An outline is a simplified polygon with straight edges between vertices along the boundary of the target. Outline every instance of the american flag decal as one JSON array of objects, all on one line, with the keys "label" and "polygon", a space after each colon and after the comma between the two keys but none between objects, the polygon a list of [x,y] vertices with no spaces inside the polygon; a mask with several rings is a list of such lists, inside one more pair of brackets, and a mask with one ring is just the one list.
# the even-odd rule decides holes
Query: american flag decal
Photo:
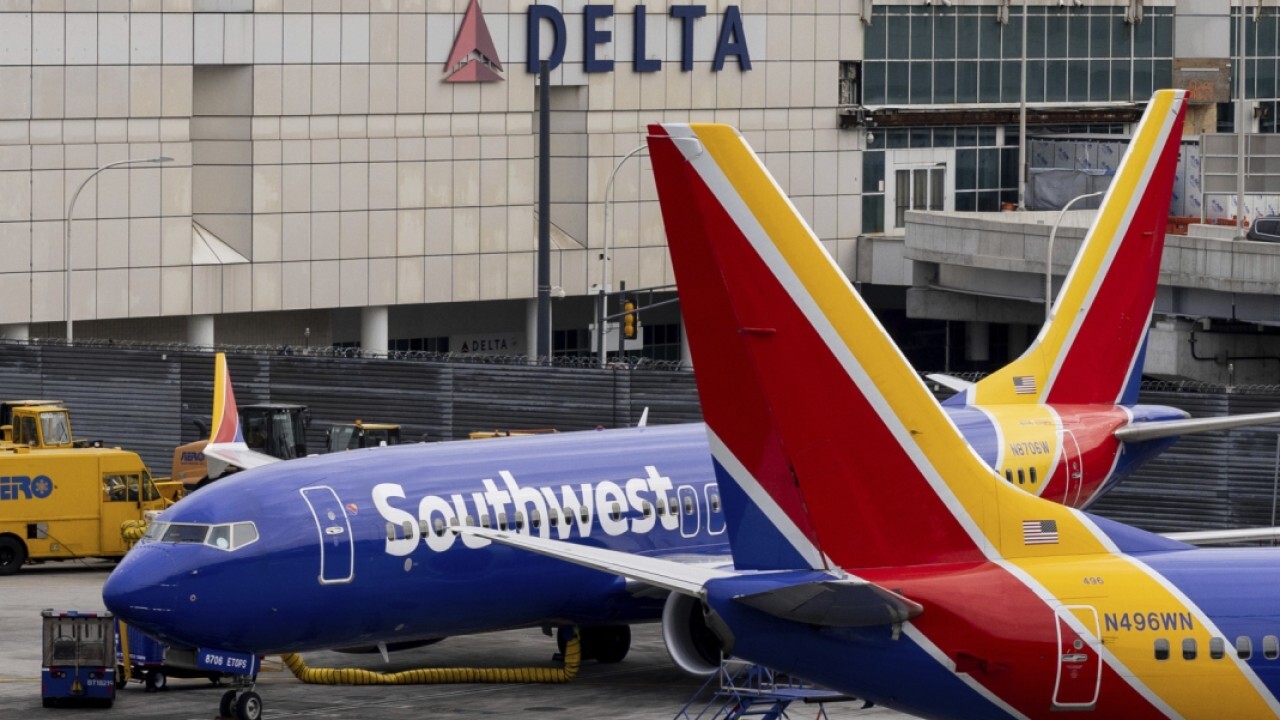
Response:
[{"label": "american flag decal", "polygon": [[1013,379],[1015,394],[1036,394],[1036,380],[1034,376],[1015,376]]},{"label": "american flag decal", "polygon": [[1036,521],[1022,521],[1024,545],[1058,544],[1059,538],[1056,520],[1038,520]]}]

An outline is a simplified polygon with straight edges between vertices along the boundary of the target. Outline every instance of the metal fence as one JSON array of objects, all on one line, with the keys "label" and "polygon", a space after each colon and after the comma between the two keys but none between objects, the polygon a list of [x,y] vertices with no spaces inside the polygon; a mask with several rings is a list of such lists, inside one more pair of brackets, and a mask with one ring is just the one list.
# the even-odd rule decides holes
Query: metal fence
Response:
[{"label": "metal fence", "polygon": [[[459,439],[476,430],[550,428],[566,431],[633,425],[647,407],[651,424],[695,422],[702,418],[691,371],[624,363],[602,369],[573,361],[549,366],[521,364],[520,359],[488,358],[486,362],[461,362],[456,358],[423,354],[386,358],[362,358],[345,351],[298,354],[279,348],[227,349],[238,403],[283,402],[307,404],[312,418],[307,440],[313,450],[323,448],[325,430],[333,423],[359,420],[401,423],[404,439]],[[212,413],[213,352],[176,346],[143,346],[0,343],[0,398],[55,398],[70,405],[75,435],[135,450],[158,475],[168,474],[174,446],[202,438],[194,421]],[[1155,531],[1277,525],[1277,481],[1280,477],[1280,425],[1201,434],[1185,437],[1097,503],[1093,509],[1106,516]],[[1280,409],[1280,386],[1223,389],[1194,382],[1144,384],[1141,402],[1180,407],[1199,417]]]}]

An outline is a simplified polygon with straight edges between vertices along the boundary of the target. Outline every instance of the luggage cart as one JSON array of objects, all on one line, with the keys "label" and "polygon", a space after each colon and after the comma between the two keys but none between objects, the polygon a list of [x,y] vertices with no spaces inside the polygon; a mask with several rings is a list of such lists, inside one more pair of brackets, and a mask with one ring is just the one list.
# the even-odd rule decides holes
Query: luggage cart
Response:
[{"label": "luggage cart", "polygon": [[228,673],[218,672],[196,666],[194,651],[175,650],[126,623],[117,621],[117,626],[115,687],[124,688],[129,681],[141,682],[148,693],[166,689],[169,677],[188,678],[206,678],[215,686],[235,676]]},{"label": "luggage cart", "polygon": [[55,707],[66,704],[87,704],[110,708],[115,700],[116,687],[111,653],[115,642],[115,627],[113,615],[107,612],[60,611],[48,609],[42,611],[43,637],[42,697],[44,707]]}]

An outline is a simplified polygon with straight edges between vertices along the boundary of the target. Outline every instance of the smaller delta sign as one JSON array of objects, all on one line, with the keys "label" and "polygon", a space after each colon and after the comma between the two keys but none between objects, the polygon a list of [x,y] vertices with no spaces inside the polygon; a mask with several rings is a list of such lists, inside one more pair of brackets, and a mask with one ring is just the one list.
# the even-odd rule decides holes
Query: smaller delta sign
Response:
[{"label": "smaller delta sign", "polygon": [[[477,0],[471,0],[445,66],[446,82],[494,82],[503,80],[501,59]],[[526,71],[537,74],[541,61],[547,60],[552,71],[563,63],[570,38],[564,14],[554,6],[534,4],[528,7],[525,14],[527,44]],[[619,61],[601,56],[603,50],[614,42],[614,31],[601,26],[616,15],[614,5],[588,4],[582,8],[582,46],[583,68],[586,73],[612,72]],[[711,69],[716,72],[723,70],[727,62],[735,59],[741,71],[749,71],[752,67],[741,11],[738,5],[728,5],[720,15]],[[680,36],[680,68],[686,72],[693,71],[695,50],[695,23],[708,15],[707,5],[690,4],[671,6],[666,21],[678,24]],[[630,13],[632,48],[630,63],[632,70],[639,73],[658,72],[665,60],[648,56],[649,40],[647,33],[649,14],[645,4],[637,4]],[[550,31],[550,46],[543,48],[543,29]],[[665,38],[660,36],[653,46],[663,47]]]}]

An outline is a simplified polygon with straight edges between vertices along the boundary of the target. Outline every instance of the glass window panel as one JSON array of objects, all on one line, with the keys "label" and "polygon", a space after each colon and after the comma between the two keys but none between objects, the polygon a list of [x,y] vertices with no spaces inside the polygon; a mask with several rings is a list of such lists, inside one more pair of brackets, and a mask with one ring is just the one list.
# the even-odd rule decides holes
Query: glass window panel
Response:
[{"label": "glass window panel", "polygon": [[1224,656],[1225,644],[1224,640],[1219,637],[1212,637],[1209,642],[1209,650],[1210,658],[1215,660],[1220,659]]},{"label": "glass window panel", "polygon": [[921,128],[912,128],[910,131],[910,147],[915,148],[927,148],[932,146],[932,132],[928,127]]},{"label": "glass window panel", "polygon": [[1089,99],[1093,101],[1107,101],[1110,97],[1110,63],[1105,60],[1091,60],[1089,64]]},{"label": "glass window panel", "polygon": [[934,55],[936,59],[951,59],[955,57],[956,49],[956,17],[953,11],[940,10],[935,17],[934,26]]},{"label": "glass window panel", "polygon": [[955,132],[954,128],[935,128],[933,132],[933,147],[955,147]]},{"label": "glass window panel", "polygon": [[978,128],[978,145],[985,146],[995,145],[997,136],[997,128],[989,126],[983,126]]},{"label": "glass window panel", "polygon": [[1132,47],[1132,25],[1123,21],[1122,16],[1112,20],[1109,24],[1111,32],[1111,58],[1128,58]]},{"label": "glass window panel", "polygon": [[863,66],[862,90],[863,94],[863,104],[870,105],[884,104],[887,98],[886,91],[886,63],[880,62],[866,62]]},{"label": "glass window panel", "polygon": [[[884,180],[885,168],[885,154],[881,152],[863,152],[863,181],[862,192],[867,193],[884,192],[881,184]],[[876,133],[877,137],[881,137],[884,133]]]},{"label": "glass window panel", "polygon": [[883,233],[884,195],[862,195],[862,233]]},{"label": "glass window panel", "polygon": [[960,15],[957,19],[957,50],[956,54],[958,58],[970,59],[978,57],[979,18],[975,15]]},{"label": "glass window panel", "polygon": [[[1133,33],[1134,50],[1133,55],[1138,58],[1151,56],[1154,48],[1154,18],[1149,18],[1148,21],[1132,25]],[[1232,33],[1233,38],[1236,33]]]},{"label": "glass window panel", "polygon": [[1055,58],[1067,57],[1067,18],[1061,11],[1057,11],[1046,18],[1046,31],[1045,35],[1046,49],[1046,57]]},{"label": "glass window panel", "polygon": [[904,62],[892,62],[887,64],[886,93],[886,103],[909,103],[909,64]]},{"label": "glass window panel", "polygon": [[980,35],[979,53],[981,58],[999,59],[1001,51],[1001,41],[1002,25],[995,21],[994,8],[989,6],[983,8],[983,13],[980,17],[979,25]]},{"label": "glass window panel", "polygon": [[[1257,30],[1257,25],[1253,22],[1246,23],[1246,52],[1249,57],[1254,57],[1258,55]],[[1238,25],[1232,25],[1232,33],[1238,33]]]},{"label": "glass window panel", "polygon": [[891,149],[904,149],[909,147],[909,131],[902,128],[895,128],[886,131],[886,146]]},{"label": "glass window panel", "polygon": [[1021,17],[1021,8],[1010,8],[1010,23],[1001,29],[1002,51],[1002,57],[1007,58],[1020,59],[1022,50],[1021,41],[1022,22]]},{"label": "glass window panel", "polygon": [[1126,60],[1118,60],[1111,63],[1111,80],[1110,84],[1111,98],[1113,100],[1121,101],[1130,99],[1129,85],[1130,79],[1130,63]]},{"label": "glass window panel", "polygon": [[1113,23],[1123,24],[1123,18],[1114,18],[1103,15],[1096,15],[1091,18],[1090,28],[1089,55],[1093,57],[1110,57],[1109,41],[1112,33],[1111,28]]},{"label": "glass window panel", "polygon": [[1001,86],[1000,79],[1000,61],[980,61],[979,95],[981,102],[988,103],[999,102]]},{"label": "glass window panel", "polygon": [[892,15],[887,18],[887,43],[886,56],[890,59],[906,59],[909,53],[910,43],[910,16]]},{"label": "glass window panel", "polygon": [[1089,16],[1079,12],[1072,12],[1068,20],[1068,57],[1087,57],[1089,52]]},{"label": "glass window panel", "polygon": [[956,98],[956,86],[955,82],[956,62],[942,61],[933,64],[933,85],[934,103],[954,103]]},{"label": "glass window panel", "polygon": [[1170,17],[1157,17],[1154,29],[1154,55],[1157,57],[1171,57],[1173,54],[1173,19]]},{"label": "glass window panel", "polygon": [[1082,60],[1072,60],[1067,63],[1068,76],[1067,81],[1068,101],[1084,101],[1088,99],[1088,82],[1089,72],[1088,61]]},{"label": "glass window panel", "polygon": [[1172,62],[1169,58],[1162,60],[1155,60],[1153,63],[1153,89],[1159,89],[1172,87]]},{"label": "glass window panel", "polygon": [[1250,637],[1246,636],[1238,636],[1236,639],[1236,646],[1237,656],[1241,659],[1247,660],[1251,658],[1252,654],[1252,641]]},{"label": "glass window panel", "polygon": [[1000,195],[998,191],[978,192],[977,210],[984,212],[994,212],[999,211]]},{"label": "glass window panel", "polygon": [[886,58],[886,27],[887,23],[882,8],[876,8],[873,17],[872,23],[864,28],[865,58],[868,60]]},{"label": "glass window panel", "polygon": [[1045,100],[1045,61],[1040,60],[1036,61],[1028,61],[1027,66],[1027,100],[1030,102],[1041,102]]},{"label": "glass window panel", "polygon": [[955,210],[960,211],[972,211],[976,210],[976,193],[970,192],[955,193]]},{"label": "glass window panel", "polygon": [[1263,654],[1265,659],[1270,660],[1274,660],[1280,657],[1280,642],[1275,635],[1268,635],[1263,637]]},{"label": "glass window panel", "polygon": [[1019,102],[1020,98],[1021,74],[1021,63],[1016,61],[1007,61],[1002,63],[1001,102]]},{"label": "glass window panel", "polygon": [[1152,67],[1152,61],[1148,60],[1136,60],[1133,62],[1132,85],[1132,90],[1134,98],[1150,97],[1153,91],[1152,80],[1153,76]]},{"label": "glass window panel", "polygon": [[983,148],[978,151],[978,189],[985,190],[998,189],[1000,185],[1000,153],[998,148]]},{"label": "glass window panel", "polygon": [[930,63],[926,62],[912,61],[910,65],[910,97],[912,103],[927,104],[932,103],[932,69]]},{"label": "glass window panel", "polygon": [[1155,640],[1154,649],[1154,658],[1161,661],[1168,660],[1170,652],[1169,640],[1162,638]]},{"label": "glass window panel", "polygon": [[957,62],[956,90],[955,95],[957,103],[972,103],[977,102],[978,92],[978,62]]},{"label": "glass window panel", "polygon": [[1001,168],[1000,171],[1000,186],[1003,188],[1017,188],[1019,179],[1018,164],[1018,151],[1017,147],[1005,147],[1000,149]]},{"label": "glass window panel", "polygon": [[933,17],[929,15],[911,15],[910,33],[911,37],[910,56],[914,59],[931,59],[933,55]]},{"label": "glass window panel", "polygon": [[1042,13],[1031,12],[1028,17],[1028,34],[1027,51],[1028,57],[1043,58],[1047,48],[1045,24],[1045,19]]},{"label": "glass window panel", "polygon": [[896,193],[894,213],[894,227],[900,228],[905,225],[905,211],[910,208],[911,190],[911,172],[907,170],[899,170],[895,172],[896,188]]},{"label": "glass window panel", "polygon": [[977,188],[977,151],[972,149],[962,149],[956,151],[956,164],[955,189],[960,190],[971,190]]},{"label": "glass window panel", "polygon": [[1197,641],[1193,638],[1185,638],[1182,642],[1182,655],[1184,660],[1195,660],[1197,655]]},{"label": "glass window panel", "polygon": [[930,187],[929,204],[928,209],[933,210],[944,210],[945,186],[945,168],[936,168],[929,170],[930,178]]},{"label": "glass window panel", "polygon": [[1273,14],[1264,14],[1257,25],[1258,29],[1257,45],[1261,56],[1272,57],[1276,56],[1277,30],[1277,23],[1280,16]]},{"label": "glass window panel", "polygon": [[956,147],[971,147],[977,145],[977,128],[972,126],[961,127],[956,129]]},{"label": "glass window panel", "polygon": [[1044,100],[1048,102],[1066,101],[1067,69],[1067,62],[1063,60],[1050,60],[1046,62]]}]

